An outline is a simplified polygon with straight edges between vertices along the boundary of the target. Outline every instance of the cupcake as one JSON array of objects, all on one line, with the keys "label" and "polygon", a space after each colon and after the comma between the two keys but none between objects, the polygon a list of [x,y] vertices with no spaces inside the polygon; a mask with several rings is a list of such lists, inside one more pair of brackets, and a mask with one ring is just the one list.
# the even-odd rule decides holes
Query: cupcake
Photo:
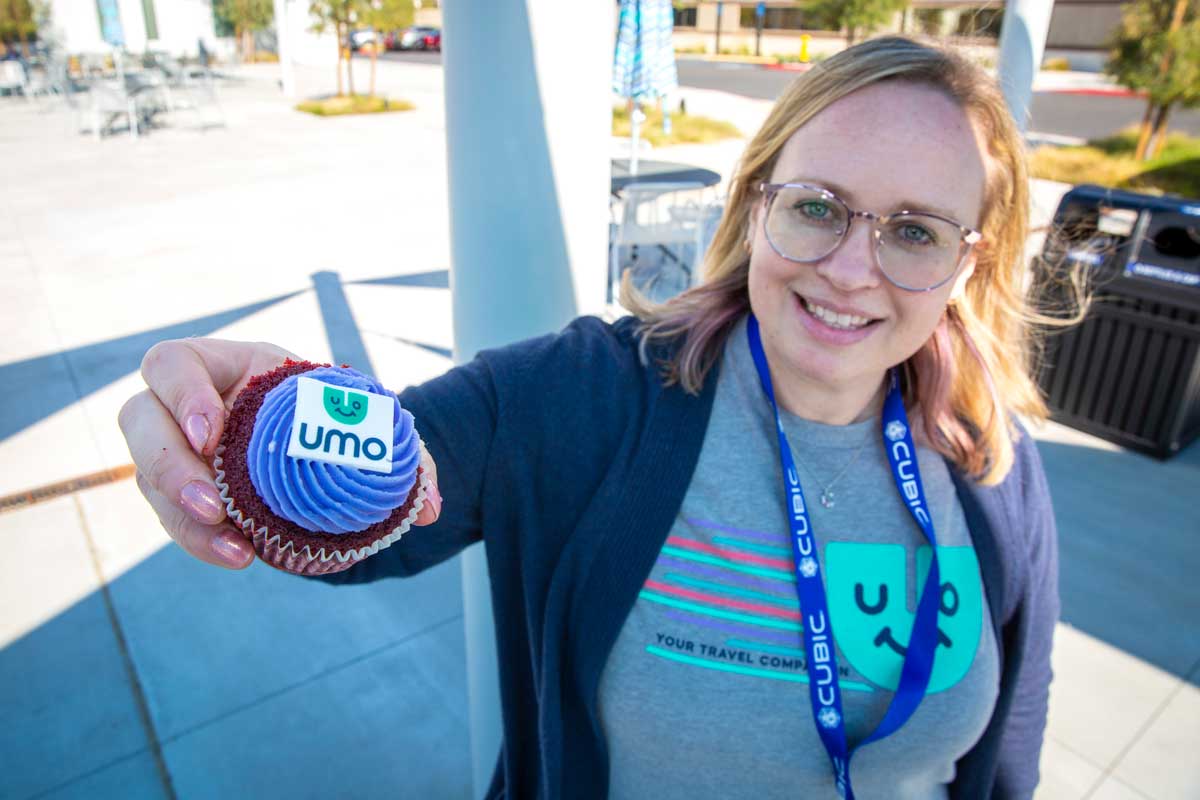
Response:
[{"label": "cupcake", "polygon": [[288,360],[279,368],[251,378],[231,407],[213,463],[217,484],[231,520],[240,526],[262,560],[277,568],[298,574],[317,575],[344,570],[396,542],[410,528],[424,504],[428,479],[420,465],[420,442],[411,414],[400,407],[397,397],[375,380],[351,368]]}]

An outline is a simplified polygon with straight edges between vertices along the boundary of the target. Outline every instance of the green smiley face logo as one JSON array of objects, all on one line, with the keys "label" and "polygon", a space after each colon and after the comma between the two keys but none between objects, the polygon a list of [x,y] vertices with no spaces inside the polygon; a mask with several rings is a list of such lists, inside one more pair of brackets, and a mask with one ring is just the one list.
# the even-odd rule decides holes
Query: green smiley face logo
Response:
[{"label": "green smiley face logo", "polygon": [[[826,579],[836,642],[851,665],[868,680],[891,691],[897,688],[915,613],[907,609],[906,550],[898,545],[833,542],[826,546]],[[938,640],[928,693],[940,692],[955,685],[965,676],[974,659],[981,636],[983,617],[980,574],[977,559],[972,547],[938,547],[941,588],[938,622]],[[922,546],[916,551],[917,585],[922,587],[930,566],[930,547]]]},{"label": "green smiley face logo", "polygon": [[356,425],[360,423],[366,418],[368,407],[368,400],[367,395],[333,387],[325,386],[323,390],[323,397],[324,407],[329,416],[336,421],[345,425]]}]

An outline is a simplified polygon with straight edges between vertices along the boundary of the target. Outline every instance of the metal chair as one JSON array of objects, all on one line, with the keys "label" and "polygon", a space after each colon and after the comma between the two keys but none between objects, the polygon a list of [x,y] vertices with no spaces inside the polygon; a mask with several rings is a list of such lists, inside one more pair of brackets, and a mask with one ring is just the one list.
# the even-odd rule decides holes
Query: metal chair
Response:
[{"label": "metal chair", "polygon": [[27,98],[26,88],[28,80],[25,69],[20,61],[12,60],[0,61],[0,90],[11,94],[19,92]]},{"label": "metal chair", "polygon": [[612,206],[613,220],[610,230],[608,302],[615,303],[623,275],[629,270],[635,287],[654,302],[661,302],[689,288],[697,282],[704,255],[720,217],[721,206],[709,200],[703,184],[688,182],[648,182],[627,185]]},{"label": "metal chair", "polygon": [[209,105],[215,109],[218,120],[213,126],[225,126],[225,119],[217,96],[213,72],[205,65],[185,65],[168,54],[155,52],[150,55],[152,65],[164,76],[164,90],[170,111],[189,110],[196,113],[201,130],[210,127],[201,106]]}]

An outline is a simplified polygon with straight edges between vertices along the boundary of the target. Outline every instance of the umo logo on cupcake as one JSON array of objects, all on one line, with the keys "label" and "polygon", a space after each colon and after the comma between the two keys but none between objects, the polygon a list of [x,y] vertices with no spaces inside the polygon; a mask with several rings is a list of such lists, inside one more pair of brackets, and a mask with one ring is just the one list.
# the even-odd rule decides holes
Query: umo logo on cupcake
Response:
[{"label": "umo logo on cupcake", "polygon": [[305,377],[298,377],[296,383],[296,399],[295,414],[287,454],[291,458],[314,460],[388,474],[392,468],[392,443],[395,401],[391,397],[346,388]]}]

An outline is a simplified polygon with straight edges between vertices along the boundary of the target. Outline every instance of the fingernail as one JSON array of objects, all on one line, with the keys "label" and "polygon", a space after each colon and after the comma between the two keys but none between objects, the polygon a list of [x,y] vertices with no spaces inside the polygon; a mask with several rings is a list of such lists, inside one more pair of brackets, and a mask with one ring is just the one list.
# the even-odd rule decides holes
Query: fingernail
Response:
[{"label": "fingernail", "polygon": [[193,518],[204,524],[215,524],[223,518],[223,504],[220,497],[214,488],[200,481],[192,481],[184,486],[180,494],[180,502]]},{"label": "fingernail", "polygon": [[184,425],[184,430],[187,437],[192,446],[198,453],[202,453],[210,435],[210,427],[206,417],[201,414],[193,414],[186,418]]},{"label": "fingernail", "polygon": [[247,565],[252,558],[251,554],[247,552],[246,541],[241,535],[225,529],[211,539],[211,548],[215,556],[222,562],[230,567],[241,568]]},{"label": "fingernail", "polygon": [[436,515],[440,516],[442,504],[442,498],[439,490],[436,484],[430,483],[426,493],[426,498]]}]

